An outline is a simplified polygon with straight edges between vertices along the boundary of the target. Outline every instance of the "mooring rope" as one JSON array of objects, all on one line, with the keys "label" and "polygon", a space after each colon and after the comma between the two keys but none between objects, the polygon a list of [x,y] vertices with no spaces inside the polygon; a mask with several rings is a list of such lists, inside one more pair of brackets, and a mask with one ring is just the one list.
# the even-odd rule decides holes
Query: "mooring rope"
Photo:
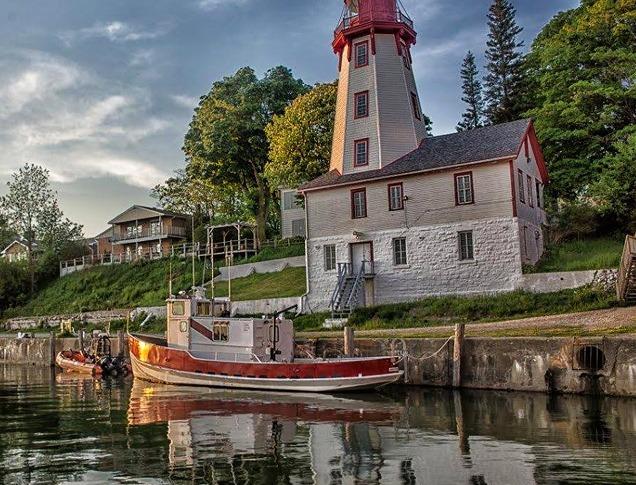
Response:
[{"label": "mooring rope", "polygon": [[405,358],[415,360],[419,362],[431,359],[437,356],[448,344],[450,342],[454,339],[454,336],[452,336],[447,339],[439,349],[434,353],[430,355],[425,356],[423,355],[419,357],[412,356],[406,352],[405,353]]}]

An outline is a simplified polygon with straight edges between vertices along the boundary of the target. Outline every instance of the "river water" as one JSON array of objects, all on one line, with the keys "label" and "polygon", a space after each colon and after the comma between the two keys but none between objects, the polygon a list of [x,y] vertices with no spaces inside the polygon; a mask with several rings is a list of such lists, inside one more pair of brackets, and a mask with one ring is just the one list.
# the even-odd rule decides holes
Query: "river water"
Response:
[{"label": "river water", "polygon": [[425,389],[387,390],[381,393],[330,396],[263,393],[184,388],[148,384],[130,379],[99,381],[33,367],[0,367],[0,482],[5,483],[123,483],[127,484],[196,483],[285,484],[289,483],[486,484],[575,483],[595,484],[636,483],[636,400],[477,391],[461,392]]}]

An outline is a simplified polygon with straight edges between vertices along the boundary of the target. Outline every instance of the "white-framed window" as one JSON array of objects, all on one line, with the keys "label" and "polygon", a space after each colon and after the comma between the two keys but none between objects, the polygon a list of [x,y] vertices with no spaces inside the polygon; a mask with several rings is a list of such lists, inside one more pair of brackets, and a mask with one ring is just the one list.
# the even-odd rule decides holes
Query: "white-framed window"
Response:
[{"label": "white-framed window", "polygon": [[473,231],[463,231],[458,233],[459,257],[460,261],[467,261],[474,260],[474,250]]},{"label": "white-framed window", "polygon": [[391,184],[388,186],[389,206],[389,211],[398,211],[404,209],[404,204],[403,183],[397,183],[395,184]]},{"label": "white-framed window", "polygon": [[332,271],[336,269],[336,245],[324,245],[324,265],[325,271]]},{"label": "white-framed window", "polygon": [[305,235],[305,220],[303,219],[299,219],[295,220],[292,220],[292,236],[295,237],[304,237]]},{"label": "white-framed window", "polygon": [[369,139],[355,140],[354,145],[355,153],[354,166],[364,166],[368,165],[369,161]]},{"label": "white-framed window", "polygon": [[523,173],[520,169],[518,172],[519,198],[522,203],[525,203],[525,188],[524,175]]},{"label": "white-framed window", "polygon": [[352,219],[358,219],[367,217],[367,209],[366,188],[352,190],[351,195],[352,215]]},{"label": "white-framed window", "polygon": [[355,44],[355,67],[358,68],[368,66],[369,60],[368,50],[369,45],[368,41],[364,41],[359,43]]},{"label": "white-framed window", "polygon": [[354,95],[355,101],[355,118],[363,118],[369,116],[369,94],[368,90],[363,92],[359,92]]},{"label": "white-framed window", "polygon": [[406,238],[393,238],[393,263],[395,266],[406,265],[408,260],[407,259],[407,253]]},{"label": "white-framed window", "polygon": [[474,203],[473,184],[472,172],[455,174],[455,180],[456,202],[457,205],[466,205]]},{"label": "white-framed window", "polygon": [[229,341],[229,327],[228,323],[224,322],[213,322],[213,337],[214,341]]}]

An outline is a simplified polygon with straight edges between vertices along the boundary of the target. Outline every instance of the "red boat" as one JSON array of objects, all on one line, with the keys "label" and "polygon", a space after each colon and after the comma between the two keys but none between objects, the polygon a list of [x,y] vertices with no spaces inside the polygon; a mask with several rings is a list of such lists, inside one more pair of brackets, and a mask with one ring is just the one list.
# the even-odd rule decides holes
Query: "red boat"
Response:
[{"label": "red boat", "polygon": [[399,380],[404,373],[398,369],[395,357],[316,359],[294,359],[294,333],[292,321],[282,319],[241,319],[215,317],[217,303],[207,299],[199,292],[196,296],[172,298],[167,301],[167,339],[138,335],[129,335],[129,344],[133,373],[136,378],[170,384],[281,391],[324,392],[359,390],[379,387]]},{"label": "red boat", "polygon": [[88,358],[84,352],[72,350],[67,350],[58,353],[56,357],[56,363],[59,367],[68,372],[76,372],[98,376],[102,374],[102,367],[92,359]]}]

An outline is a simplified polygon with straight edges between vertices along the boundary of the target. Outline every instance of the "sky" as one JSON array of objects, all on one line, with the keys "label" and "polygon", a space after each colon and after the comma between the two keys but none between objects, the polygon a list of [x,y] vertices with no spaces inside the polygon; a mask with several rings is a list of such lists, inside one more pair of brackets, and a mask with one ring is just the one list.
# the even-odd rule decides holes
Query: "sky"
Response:
[{"label": "sky", "polygon": [[[6,192],[6,182],[14,170],[28,161],[48,168],[65,216],[83,225],[87,237],[106,229],[108,221],[133,204],[153,205],[149,190],[183,166],[182,141],[199,98],[209,90],[212,83],[244,66],[252,66],[259,75],[275,65],[285,65],[308,84],[337,79],[337,60],[329,45],[342,10],[342,0],[0,0],[0,195]],[[487,32],[486,15],[491,0],[401,0],[405,8],[415,22],[419,40],[413,50],[415,72],[424,111],[433,119],[435,135],[452,132],[463,111],[458,71],[466,50],[474,51],[482,67]],[[527,49],[545,22],[558,12],[577,6],[578,0],[514,0]]]}]

